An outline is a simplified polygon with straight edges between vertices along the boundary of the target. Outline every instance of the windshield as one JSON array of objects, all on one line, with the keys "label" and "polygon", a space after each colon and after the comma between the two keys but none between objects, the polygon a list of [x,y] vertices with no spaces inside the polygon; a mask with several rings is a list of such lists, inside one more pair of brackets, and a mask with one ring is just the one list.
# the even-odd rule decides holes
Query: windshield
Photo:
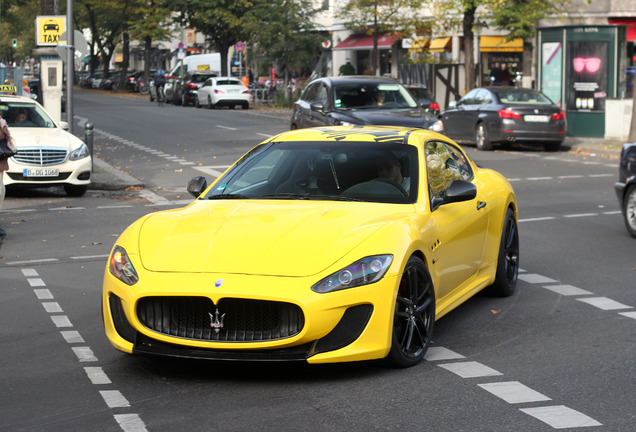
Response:
[{"label": "windshield", "polygon": [[21,128],[26,127],[53,128],[56,127],[53,121],[40,106],[32,103],[24,102],[1,101],[0,104],[0,116],[5,119],[11,128],[17,127]]},{"label": "windshield", "polygon": [[206,195],[204,199],[293,199],[339,201],[359,201],[393,203],[412,203],[416,200],[418,179],[417,148],[400,143],[350,142],[292,142],[268,143],[255,148],[226,173]]},{"label": "windshield", "polygon": [[337,84],[334,88],[334,95],[335,107],[341,109],[375,109],[398,108],[417,108],[417,103],[405,87],[398,83],[361,83],[351,83]]},{"label": "windshield", "polygon": [[501,103],[528,104],[529,105],[540,105],[553,104],[551,100],[541,93],[532,91],[525,91],[521,92],[512,90],[513,91],[495,91],[497,97]]}]

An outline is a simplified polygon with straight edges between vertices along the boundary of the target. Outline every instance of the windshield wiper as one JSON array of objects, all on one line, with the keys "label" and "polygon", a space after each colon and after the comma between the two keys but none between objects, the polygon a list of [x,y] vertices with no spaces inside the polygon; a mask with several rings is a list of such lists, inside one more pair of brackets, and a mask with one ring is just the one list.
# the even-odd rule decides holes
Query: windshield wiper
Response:
[{"label": "windshield wiper", "polygon": [[247,199],[252,198],[247,196],[239,194],[221,194],[219,195],[212,195],[207,197],[208,200],[221,199]]},{"label": "windshield wiper", "polygon": [[285,193],[280,193],[276,194],[268,194],[259,196],[258,198],[262,198],[283,199],[301,199],[299,200],[309,199],[309,196],[307,194]]}]

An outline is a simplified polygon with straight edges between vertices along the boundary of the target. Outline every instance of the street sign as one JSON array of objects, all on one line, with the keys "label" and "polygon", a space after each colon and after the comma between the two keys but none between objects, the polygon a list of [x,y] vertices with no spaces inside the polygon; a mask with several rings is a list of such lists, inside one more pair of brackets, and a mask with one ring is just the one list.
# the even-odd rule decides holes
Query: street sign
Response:
[{"label": "street sign", "polygon": [[244,48],[244,43],[242,42],[237,42],[235,47],[237,51],[242,51]]},{"label": "street sign", "polygon": [[184,44],[183,42],[179,42],[178,44],[178,48],[179,50],[183,50],[184,48]]},{"label": "street sign", "polygon": [[[83,34],[79,30],[74,30],[74,46],[75,50],[74,55],[74,62],[77,63],[84,59],[88,53],[88,45],[86,40]],[[66,31],[59,36],[57,50],[58,54],[65,63],[67,60],[67,42]]]},{"label": "street sign", "polygon": [[58,46],[59,36],[66,31],[66,16],[36,16],[36,44],[40,46]]}]

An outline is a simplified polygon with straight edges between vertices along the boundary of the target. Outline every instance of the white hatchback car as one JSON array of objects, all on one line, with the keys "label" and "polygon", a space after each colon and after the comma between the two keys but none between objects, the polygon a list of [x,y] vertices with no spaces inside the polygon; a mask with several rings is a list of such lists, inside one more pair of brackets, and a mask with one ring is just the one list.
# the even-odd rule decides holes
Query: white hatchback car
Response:
[{"label": "white hatchback car", "polygon": [[66,131],[69,123],[63,122],[56,123],[39,103],[28,97],[7,95],[1,94],[0,99],[0,116],[6,120],[12,137],[14,138],[18,153],[9,160],[9,170],[3,173],[5,186],[36,187],[62,186],[69,196],[80,196],[85,193],[91,180],[92,160],[88,147],[83,141]]},{"label": "white hatchback car", "polygon": [[195,104],[196,107],[206,106],[211,109],[216,107],[225,106],[232,108],[239,105],[244,109],[248,109],[253,99],[248,89],[238,78],[226,77],[214,77],[206,80],[202,86],[198,89]]}]

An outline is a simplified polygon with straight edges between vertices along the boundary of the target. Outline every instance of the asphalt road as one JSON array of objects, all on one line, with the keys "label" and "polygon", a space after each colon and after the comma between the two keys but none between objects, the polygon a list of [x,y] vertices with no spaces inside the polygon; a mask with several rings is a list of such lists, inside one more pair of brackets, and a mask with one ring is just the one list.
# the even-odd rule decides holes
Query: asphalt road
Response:
[{"label": "asphalt road", "polygon": [[251,110],[206,110],[150,104],[146,99],[109,96],[78,90],[75,115],[95,123],[95,147],[101,159],[145,184],[144,188],[128,190],[90,190],[84,197],[71,199],[56,189],[9,193],[0,216],[0,225],[10,233],[0,251],[0,377],[0,431],[212,431],[366,431],[370,430],[473,431],[633,431],[636,418],[636,317],[634,240],[626,234],[613,188],[617,173],[617,159],[569,152],[547,153],[530,148],[513,147],[510,151],[478,152],[469,147],[469,152],[480,165],[496,169],[508,177],[518,196],[522,275],[515,296],[503,299],[480,294],[437,322],[435,342],[424,363],[406,370],[389,369],[379,362],[317,366],[270,363],[259,364],[170,361],[127,356],[113,349],[103,333],[100,314],[101,282],[108,254],[119,233],[134,220],[148,212],[177,207],[189,201],[184,184],[198,174],[211,178],[260,140],[288,129],[288,119],[279,113]]}]

